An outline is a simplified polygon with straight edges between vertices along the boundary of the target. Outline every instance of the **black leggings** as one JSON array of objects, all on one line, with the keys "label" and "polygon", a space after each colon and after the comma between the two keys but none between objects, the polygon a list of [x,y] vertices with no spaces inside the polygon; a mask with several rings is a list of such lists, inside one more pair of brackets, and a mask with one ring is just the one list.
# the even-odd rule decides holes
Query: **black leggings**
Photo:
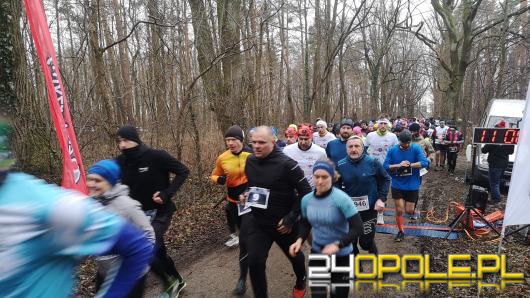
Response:
[{"label": "black leggings", "polygon": [[448,171],[453,172],[454,172],[456,165],[457,158],[458,156],[458,152],[447,152],[447,157]]},{"label": "black leggings", "polygon": [[378,254],[378,250],[375,241],[375,236],[377,220],[377,211],[372,209],[361,211],[360,213],[363,223],[363,233],[352,241],[354,254],[357,255],[359,252],[357,245],[358,243],[362,249],[369,252],[371,254]]},{"label": "black leggings", "polygon": [[296,285],[305,285],[306,272],[304,255],[301,251],[294,257],[289,256],[289,248],[297,239],[298,232],[296,228],[288,234],[281,234],[277,231],[275,226],[267,226],[258,224],[255,220],[252,214],[247,214],[242,219],[243,221],[241,234],[243,234],[247,245],[248,253],[248,260],[251,282],[255,297],[260,298],[268,297],[267,290],[266,267],[266,263],[269,251],[274,241],[280,247],[282,251],[288,258],[291,263],[293,269],[296,276]]},{"label": "black leggings", "polygon": [[[311,286],[311,297],[316,298],[323,298],[328,297],[328,292],[330,292],[332,298],[337,298],[348,297],[349,290],[350,290],[349,286],[337,286],[334,290],[332,285],[345,284],[349,284],[349,273],[345,273],[331,273],[331,277],[330,284],[326,286]],[[336,263],[338,266],[345,267],[349,266],[349,255],[344,256],[336,256]],[[309,266],[325,266],[325,261],[323,260],[309,260]]]},{"label": "black leggings", "polygon": [[237,228],[235,227],[240,228],[241,224],[241,220],[239,216],[238,215],[238,208],[237,204],[232,202],[228,201],[225,207],[225,211],[227,219],[227,222],[230,233],[235,233]]},{"label": "black leggings", "polygon": [[172,258],[168,255],[164,240],[164,236],[171,223],[173,212],[157,212],[155,217],[151,224],[152,224],[155,234],[156,239],[155,242],[155,253],[151,268],[154,273],[164,282],[164,286],[168,287],[170,282],[169,278],[182,278],[176,269]]},{"label": "black leggings", "polygon": [[[240,233],[239,238],[239,257],[240,275],[239,279],[246,280],[247,275],[249,266],[248,263],[248,255],[246,237]],[[246,216],[247,215],[241,215],[243,216],[238,216],[237,225],[237,226],[241,232],[241,226],[242,218]],[[236,211],[236,216],[237,214],[237,209]]]}]

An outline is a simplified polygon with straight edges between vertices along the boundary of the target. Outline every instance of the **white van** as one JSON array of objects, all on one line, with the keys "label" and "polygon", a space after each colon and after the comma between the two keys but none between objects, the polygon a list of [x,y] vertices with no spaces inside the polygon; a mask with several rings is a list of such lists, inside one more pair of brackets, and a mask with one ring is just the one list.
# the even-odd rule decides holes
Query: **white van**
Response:
[{"label": "white van", "polygon": [[[496,124],[502,120],[506,121],[506,128],[518,128],[524,114],[525,100],[507,99],[491,99],[481,120],[480,127],[489,127],[493,128]],[[482,145],[477,146],[477,157],[475,161],[475,173],[471,182],[476,185],[484,186],[489,188],[488,165],[487,158],[489,154],[481,154]],[[509,158],[509,164],[506,170],[502,181],[504,186],[509,186],[510,179],[517,146],[515,146],[515,151]],[[471,145],[468,145],[467,152],[469,161],[471,158]]]}]

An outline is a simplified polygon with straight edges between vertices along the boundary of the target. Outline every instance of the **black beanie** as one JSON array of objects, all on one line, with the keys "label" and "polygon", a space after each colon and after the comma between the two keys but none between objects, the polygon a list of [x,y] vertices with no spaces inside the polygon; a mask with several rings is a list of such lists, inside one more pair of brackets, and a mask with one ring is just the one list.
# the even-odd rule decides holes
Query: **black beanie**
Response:
[{"label": "black beanie", "polygon": [[340,129],[343,126],[347,125],[351,127],[352,129],[354,128],[354,124],[352,120],[347,118],[343,119],[340,123]]},{"label": "black beanie", "polygon": [[226,132],[224,136],[225,138],[230,137],[236,138],[242,142],[243,142],[244,138],[244,133],[240,126],[234,125],[235,126],[231,126]]},{"label": "black beanie", "polygon": [[117,133],[118,137],[132,141],[137,142],[135,143],[141,144],[142,142],[135,127],[130,125],[125,125],[121,127],[120,127]]}]

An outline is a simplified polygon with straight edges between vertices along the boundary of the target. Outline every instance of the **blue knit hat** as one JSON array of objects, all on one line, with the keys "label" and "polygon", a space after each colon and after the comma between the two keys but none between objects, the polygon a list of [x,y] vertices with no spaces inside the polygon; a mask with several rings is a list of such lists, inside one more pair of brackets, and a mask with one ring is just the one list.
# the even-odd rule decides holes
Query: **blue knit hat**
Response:
[{"label": "blue knit hat", "polygon": [[322,160],[318,160],[313,166],[312,172],[315,173],[318,169],[325,170],[332,178],[334,177],[334,173],[335,171],[332,165],[326,161]]},{"label": "blue knit hat", "polygon": [[120,169],[118,164],[113,160],[102,160],[92,165],[88,170],[88,174],[97,174],[101,176],[106,180],[113,186],[119,181],[120,177]]}]

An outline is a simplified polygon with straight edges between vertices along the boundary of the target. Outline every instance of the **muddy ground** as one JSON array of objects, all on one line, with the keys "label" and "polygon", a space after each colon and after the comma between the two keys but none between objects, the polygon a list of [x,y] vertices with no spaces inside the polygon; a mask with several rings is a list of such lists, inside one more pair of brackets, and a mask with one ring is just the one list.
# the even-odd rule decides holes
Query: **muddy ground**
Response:
[{"label": "muddy ground", "polygon": [[[223,244],[228,235],[222,204],[214,208],[215,203],[222,197],[219,188],[206,190],[200,193],[189,183],[176,199],[178,211],[174,217],[174,221],[167,235],[167,242],[170,253],[187,282],[187,286],[180,297],[232,297],[231,293],[239,274],[237,249],[226,248]],[[391,284],[401,284],[402,280],[399,276],[391,276],[380,282],[381,289],[377,291],[370,289],[368,285],[360,286],[360,290],[350,292],[350,296],[363,297],[530,297],[530,247],[521,236],[515,236],[503,245],[503,253],[507,256],[508,272],[524,272],[526,279],[523,284],[509,285],[502,291],[497,291],[491,287],[484,287],[479,292],[476,282],[459,286],[453,283],[453,289],[448,289],[448,283],[430,285],[430,290],[420,289],[418,284],[397,288]],[[475,256],[481,253],[493,254],[497,252],[499,241],[495,241],[496,235],[487,235],[473,240],[462,233],[458,240],[448,240],[437,238],[406,237],[402,243],[395,243],[392,235],[377,233],[376,238],[380,253],[415,254],[429,254],[431,258],[431,272],[444,272],[447,268],[447,254],[468,254]],[[420,195],[418,210],[424,211],[421,221],[448,224],[454,217],[454,209],[450,202],[463,202],[468,187],[464,182],[465,156],[460,156],[455,174],[431,171],[425,176]],[[290,297],[295,278],[289,263],[277,246],[272,246],[267,265],[269,297]],[[89,296],[93,290],[91,277],[92,264],[89,263],[83,267],[81,285],[78,296]],[[162,289],[158,280],[150,275],[145,297],[157,297]],[[245,297],[253,297],[250,282],[247,281],[248,290]],[[485,282],[493,283],[493,277],[489,277]],[[505,200],[498,209],[504,210]],[[488,208],[487,214],[496,209]],[[387,221],[394,221],[392,217],[387,217]],[[425,211],[430,211],[429,217]],[[471,262],[477,262],[475,257]]]}]

